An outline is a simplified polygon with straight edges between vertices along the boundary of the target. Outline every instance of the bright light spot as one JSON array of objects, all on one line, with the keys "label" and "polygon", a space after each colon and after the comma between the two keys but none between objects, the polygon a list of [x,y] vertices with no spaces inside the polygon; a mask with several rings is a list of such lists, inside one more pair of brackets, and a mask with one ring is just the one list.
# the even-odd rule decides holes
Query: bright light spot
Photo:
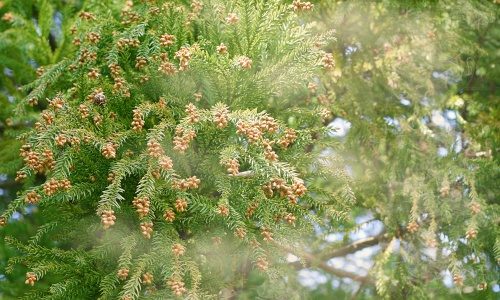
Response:
[{"label": "bright light spot", "polygon": [[303,285],[312,289],[316,288],[319,284],[323,284],[327,282],[328,280],[326,276],[317,271],[306,269],[304,269],[299,271],[298,278],[299,282]]},{"label": "bright light spot", "polygon": [[368,236],[366,232],[362,231],[356,231],[358,232],[353,232],[349,234],[350,239],[355,240],[366,238]]},{"label": "bright light spot", "polygon": [[439,147],[437,151],[438,156],[443,157],[447,156],[448,155],[448,151],[447,149],[443,147]]},{"label": "bright light spot", "polygon": [[451,273],[451,272],[447,270],[443,272],[440,273],[443,275],[443,284],[448,287],[450,288],[454,285],[453,284]]},{"label": "bright light spot", "polygon": [[294,262],[299,261],[299,258],[298,257],[294,255],[289,253],[287,256],[287,262]]},{"label": "bright light spot", "polygon": [[400,103],[405,106],[409,106],[411,103],[411,101],[407,99],[403,98],[400,100]]},{"label": "bright light spot", "polygon": [[433,260],[436,260],[437,256],[437,249],[436,247],[430,248],[431,247],[423,249],[424,254],[429,258]]},{"label": "bright light spot", "polygon": [[350,46],[346,47],[345,52],[346,55],[350,55],[358,50],[358,47],[355,45]]},{"label": "bright light spot", "polygon": [[358,251],[353,254],[353,255],[356,259],[357,260],[366,259],[371,257],[379,247],[377,247],[378,245],[376,246],[368,247]]},{"label": "bright light spot", "polygon": [[340,118],[336,118],[335,120],[331,122],[327,127],[335,131],[329,134],[332,136],[337,137],[344,137],[347,133],[348,131],[351,127],[351,123],[344,119]]},{"label": "bright light spot", "polygon": [[12,215],[11,219],[15,220],[19,220],[23,217],[22,216],[19,212],[14,212]]},{"label": "bright light spot", "polygon": [[384,119],[388,125],[396,127],[399,127],[399,123],[398,120],[395,119],[390,117],[384,117]]},{"label": "bright light spot", "polygon": [[448,119],[455,120],[457,117],[456,112],[451,110],[447,110],[446,112],[446,116]]},{"label": "bright light spot", "polygon": [[6,76],[11,77],[12,77],[14,73],[13,72],[12,70],[6,67],[5,67],[3,71]]},{"label": "bright light spot", "polygon": [[344,235],[341,233],[331,233],[325,237],[325,241],[328,242],[337,242],[342,240]]},{"label": "bright light spot", "polygon": [[328,265],[335,268],[339,269],[344,268],[346,264],[344,259],[342,258],[333,258],[329,260],[328,259],[327,265]]},{"label": "bright light spot", "polygon": [[431,119],[432,123],[436,124],[435,125],[450,131],[452,128],[451,124],[449,123],[440,111],[435,110],[432,112]]}]

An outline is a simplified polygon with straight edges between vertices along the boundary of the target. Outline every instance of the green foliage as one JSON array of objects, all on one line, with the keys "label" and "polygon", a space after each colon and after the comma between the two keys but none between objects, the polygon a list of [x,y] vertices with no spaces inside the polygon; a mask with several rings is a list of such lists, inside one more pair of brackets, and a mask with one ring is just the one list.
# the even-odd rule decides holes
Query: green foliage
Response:
[{"label": "green foliage", "polygon": [[[236,291],[260,276],[252,270],[257,266],[271,281],[249,293],[278,296],[287,288],[266,292],[266,285],[281,281],[287,266],[280,266],[275,244],[292,244],[297,235],[290,232],[307,232],[318,218],[311,213],[330,212],[339,202],[354,201],[345,176],[326,171],[327,165],[316,164],[313,171],[309,166],[333,140],[327,136],[318,106],[306,107],[295,100],[305,83],[320,72],[323,53],[317,46],[331,39],[331,33],[313,35],[288,5],[275,1],[212,1],[199,6],[195,0],[190,7],[169,2],[113,5],[89,3],[74,24],[76,51],[45,69],[40,77],[23,88],[29,94],[18,104],[13,122],[21,123],[32,120],[31,105],[37,102],[46,107],[37,118],[33,129],[20,136],[24,143],[21,153],[26,165],[20,171],[31,179],[38,174],[44,178],[41,183],[20,194],[3,213],[2,218],[7,219],[27,202],[38,203],[44,223],[27,243],[10,238],[5,240],[23,254],[10,261],[9,271],[13,272],[19,262],[28,267],[27,279],[36,281],[28,297],[51,298],[158,298],[184,294],[191,298],[215,297],[224,288]],[[324,190],[318,198],[306,194],[306,188],[317,172],[345,183],[334,194]],[[50,20],[39,18],[42,33],[50,27]],[[41,2],[41,9],[46,15],[52,11],[48,2]],[[127,269],[128,275],[120,280],[117,272]],[[42,243],[48,236],[53,240],[48,244]],[[153,275],[152,283],[147,282],[148,273]],[[104,229],[97,225],[100,216]],[[316,193],[312,184],[308,193]],[[345,205],[339,215],[350,207]]]},{"label": "green foliage", "polygon": [[[177,297],[209,299],[329,299],[334,298],[443,299],[494,299],[500,258],[498,164],[498,5],[490,1],[314,1],[314,13],[301,1],[147,1],[5,1],[0,13],[14,12],[0,23],[0,67],[8,70],[0,75],[0,162],[0,173],[8,174],[9,206],[1,208],[3,221],[13,217],[2,231],[0,271],[8,276],[0,284],[4,296],[29,299],[167,299]],[[308,291],[294,269],[319,270],[327,281]],[[370,267],[358,273],[335,267],[339,259]],[[20,185],[9,181],[17,171],[27,176]],[[349,121],[344,134],[333,126]],[[290,262],[288,254],[295,254],[300,261]]]}]

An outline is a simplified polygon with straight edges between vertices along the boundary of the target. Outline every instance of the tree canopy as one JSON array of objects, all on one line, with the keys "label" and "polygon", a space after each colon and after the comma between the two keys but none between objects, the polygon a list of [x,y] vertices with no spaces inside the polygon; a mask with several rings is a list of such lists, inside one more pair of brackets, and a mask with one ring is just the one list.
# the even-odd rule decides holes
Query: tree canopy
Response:
[{"label": "tree canopy", "polygon": [[226,299],[338,299],[442,299],[454,298],[495,299],[500,291],[498,283],[500,258],[499,211],[499,73],[499,6],[495,1],[252,1],[207,0],[203,1],[66,1],[33,0],[27,1],[0,1],[0,174],[0,255],[0,299],[164,299],[177,298]]}]

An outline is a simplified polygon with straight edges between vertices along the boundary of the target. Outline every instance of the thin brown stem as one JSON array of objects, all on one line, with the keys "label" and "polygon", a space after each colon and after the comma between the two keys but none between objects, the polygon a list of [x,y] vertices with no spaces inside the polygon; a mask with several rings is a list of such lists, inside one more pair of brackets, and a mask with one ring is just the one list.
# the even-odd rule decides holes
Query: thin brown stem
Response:
[{"label": "thin brown stem", "polygon": [[316,267],[328,273],[338,277],[347,278],[363,283],[372,283],[372,279],[367,276],[358,275],[358,274],[346,271],[329,266],[326,262],[317,257],[312,254],[305,252],[298,253],[299,251],[286,246],[275,243],[279,248],[285,252],[301,257],[304,260],[301,262],[295,262],[290,264],[297,269],[301,269],[305,267]]}]

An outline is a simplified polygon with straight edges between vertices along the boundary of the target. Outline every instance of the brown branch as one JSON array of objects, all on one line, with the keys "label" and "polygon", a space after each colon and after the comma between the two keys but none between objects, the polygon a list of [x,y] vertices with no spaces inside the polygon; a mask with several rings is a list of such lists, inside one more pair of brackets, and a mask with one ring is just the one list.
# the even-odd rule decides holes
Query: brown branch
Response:
[{"label": "brown branch", "polygon": [[332,267],[327,264],[319,258],[311,254],[304,252],[296,255],[297,252],[290,248],[286,246],[281,245],[276,242],[275,245],[284,251],[295,255],[300,257],[304,259],[303,263],[299,262],[299,261],[289,264],[297,269],[302,269],[305,267],[316,267],[328,273],[338,277],[347,278],[363,283],[372,283],[373,281],[370,277],[366,276],[362,276],[357,274]]},{"label": "brown branch", "polygon": [[351,244],[345,246],[341,248],[335,249],[330,252],[322,253],[318,255],[321,259],[327,259],[344,256],[348,254],[353,253],[365,248],[376,245],[385,240],[389,238],[388,233],[387,235],[385,231],[376,236],[363,239],[357,241]]},{"label": "brown branch", "polygon": [[5,180],[7,181],[0,182],[0,189],[10,189],[18,187],[22,186],[21,185],[20,183],[13,180]]}]

